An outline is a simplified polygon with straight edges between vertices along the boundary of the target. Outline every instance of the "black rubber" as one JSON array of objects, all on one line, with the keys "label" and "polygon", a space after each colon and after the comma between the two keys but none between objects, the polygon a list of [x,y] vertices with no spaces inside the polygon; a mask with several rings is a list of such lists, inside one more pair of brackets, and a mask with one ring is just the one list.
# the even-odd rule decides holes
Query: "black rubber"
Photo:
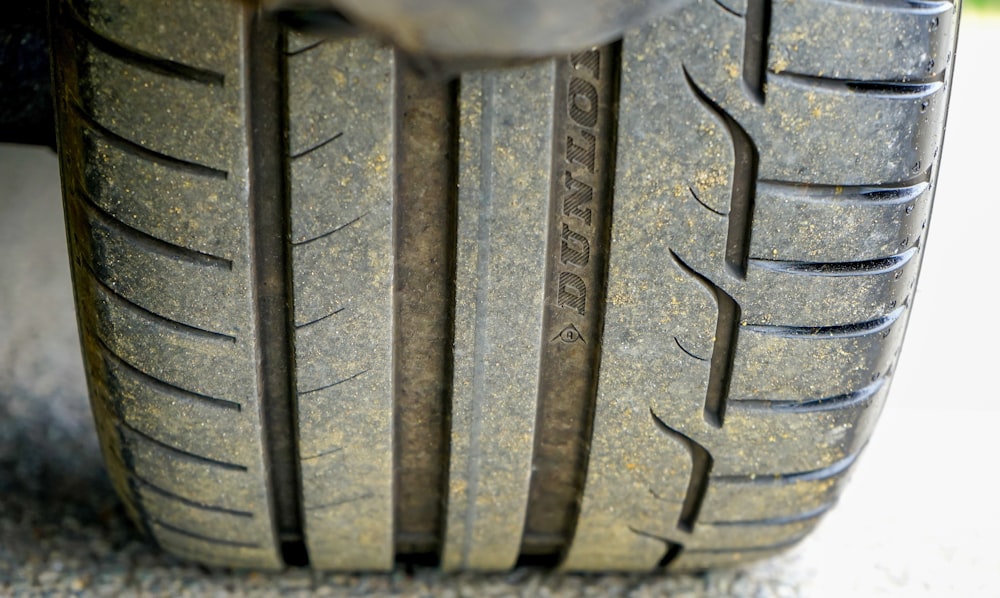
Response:
[{"label": "black rubber", "polygon": [[925,240],[946,113],[959,8],[947,1],[757,0],[693,3],[608,45],[516,68],[467,72],[453,82],[424,79],[391,49],[363,36],[326,39],[289,29],[275,17],[235,2],[128,3],[121,0],[60,0],[53,7],[59,145],[77,305],[93,406],[111,477],[131,516],[165,549],[202,562],[240,567],[380,570],[402,561],[439,563],[446,569],[501,570],[522,562],[582,570],[707,569],[769,556],[803,539],[834,504],[884,404],[903,334]]}]

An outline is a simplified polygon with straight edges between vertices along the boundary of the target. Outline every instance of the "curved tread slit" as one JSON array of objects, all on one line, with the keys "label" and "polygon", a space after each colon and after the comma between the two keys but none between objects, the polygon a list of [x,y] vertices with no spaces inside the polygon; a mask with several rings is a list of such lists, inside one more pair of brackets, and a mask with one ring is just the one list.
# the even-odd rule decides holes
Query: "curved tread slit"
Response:
[{"label": "curved tread slit", "polygon": [[870,206],[887,206],[903,204],[917,199],[930,188],[929,171],[916,179],[883,185],[821,185],[789,181],[767,180],[758,181],[757,190],[785,198],[815,203],[836,205],[851,204]]},{"label": "curved tread slit", "polygon": [[706,525],[724,527],[730,526],[745,527],[757,527],[780,526],[808,521],[819,518],[836,505],[836,501],[831,501],[816,508],[808,511],[791,515],[771,518],[752,520],[731,520],[702,522],[702,525]]},{"label": "curved tread slit", "polygon": [[688,87],[703,106],[725,125],[730,135],[734,153],[734,166],[730,209],[728,215],[729,222],[725,247],[725,262],[728,272],[738,278],[745,280],[749,256],[751,231],[759,156],[757,149],[749,135],[737,121],[709,97],[694,81],[686,69],[682,67]]},{"label": "curved tread slit", "polygon": [[684,546],[680,543],[670,539],[639,530],[629,525],[628,528],[632,533],[654,540],[658,541],[664,544],[666,549],[664,554],[658,562],[657,567],[661,569],[668,567],[680,554],[684,550]]},{"label": "curved tread slit", "polygon": [[932,96],[944,89],[944,70],[932,78],[924,80],[900,82],[888,81],[841,79],[796,73],[787,71],[776,73],[772,71],[768,76],[777,80],[785,81],[794,85],[811,89],[820,89],[837,93],[854,94],[893,99],[917,99]]},{"label": "curved tread slit", "polygon": [[707,422],[717,428],[722,428],[733,370],[741,313],[740,306],[729,294],[707,277],[696,271],[671,249],[670,254],[675,262],[683,271],[697,280],[711,292],[716,300],[718,313],[715,338],[711,360],[711,364],[704,408],[704,417]]},{"label": "curved tread slit", "polygon": [[116,423],[123,431],[132,436],[143,440],[150,444],[166,451],[177,455],[185,459],[196,463],[209,465],[225,469],[246,472],[248,468],[242,465],[222,461],[206,457],[196,454],[153,437],[137,429],[124,420],[122,420]]},{"label": "curved tread slit", "polygon": [[321,510],[335,507],[371,498],[373,497],[373,493],[364,493],[362,494],[353,496],[318,505],[305,506],[304,509],[310,511]]},{"label": "curved tread slit", "polygon": [[830,277],[870,276],[886,274],[902,268],[906,265],[919,249],[915,246],[899,254],[868,260],[849,262],[812,262],[789,260],[773,260],[757,258],[750,258],[750,264],[759,268],[785,274]]},{"label": "curved tread slit", "polygon": [[319,40],[300,48],[293,50],[285,52],[285,55],[289,57],[297,56],[308,52],[315,49],[324,44],[332,38],[330,37],[324,37]]},{"label": "curved tread slit", "polygon": [[699,356],[693,353],[684,347],[681,343],[678,337],[674,336],[673,338],[678,348],[683,352],[689,356],[695,359],[704,362],[709,360]]},{"label": "curved tread slit", "polygon": [[220,341],[235,344],[237,339],[233,336],[196,327],[158,314],[136,303],[107,284],[99,277],[90,264],[84,263],[84,269],[104,294],[126,309],[137,313],[146,320],[176,333],[196,338],[200,340]]},{"label": "curved tread slit", "polygon": [[713,208],[703,201],[699,197],[691,186],[688,186],[688,190],[695,201],[711,212],[722,217],[726,217],[727,213],[719,211]]},{"label": "curved tread slit", "polygon": [[198,265],[218,268],[231,271],[233,264],[231,260],[218,256],[202,252],[172,243],[151,235],[122,221],[100,206],[84,192],[76,190],[76,194],[85,210],[106,226],[129,240],[130,244],[168,258],[191,263]]},{"label": "curved tread slit", "polygon": [[684,445],[690,455],[692,463],[692,469],[688,487],[682,506],[677,525],[678,529],[689,533],[693,531],[696,522],[707,492],[713,460],[709,452],[701,445],[686,435],[670,427],[650,408],[649,412],[654,422],[660,431]]},{"label": "curved tread slit", "polygon": [[365,213],[334,229],[314,237],[305,240],[292,242],[292,246],[295,247],[306,245],[319,240],[330,236],[358,222],[369,214],[366,211]]},{"label": "curved tread slit", "polygon": [[338,132],[330,138],[320,142],[308,148],[290,156],[290,160],[295,160],[303,157],[322,148],[343,136],[343,132]]},{"label": "curved tread slit", "polygon": [[102,351],[107,356],[124,370],[144,384],[172,398],[188,402],[202,403],[225,409],[241,411],[243,405],[234,401],[212,397],[184,389],[176,385],[153,376],[139,369],[116,353],[97,334],[93,335]]},{"label": "curved tread slit", "polygon": [[850,408],[870,400],[885,384],[886,377],[879,377],[872,383],[858,390],[830,397],[800,401],[744,400],[732,400],[732,407],[737,408],[769,410],[793,413],[805,413]]},{"label": "curved tread slit", "polygon": [[227,514],[244,518],[254,518],[253,513],[245,511],[237,510],[203,503],[178,495],[171,491],[161,487],[141,477],[132,472],[132,477],[138,484],[163,497],[197,509]]},{"label": "curved tread slit", "polygon": [[831,339],[840,339],[864,336],[885,330],[891,326],[903,313],[905,306],[900,306],[888,314],[866,321],[841,325],[812,327],[802,326],[748,324],[742,327],[746,331],[785,338],[798,338],[807,337]]},{"label": "curved tread slit", "polygon": [[150,149],[111,130],[98,122],[91,116],[78,104],[71,103],[71,107],[78,118],[87,128],[107,143],[121,150],[141,158],[178,171],[204,177],[224,180],[228,178],[227,171],[204,165],[172,156]]},{"label": "curved tread slit", "polygon": [[254,543],[234,541],[225,539],[212,537],[178,527],[164,522],[158,519],[150,518],[150,523],[175,533],[209,543],[242,548],[259,548],[258,544]]},{"label": "curved tread slit", "polygon": [[343,447],[336,447],[331,449],[320,452],[320,453],[300,458],[302,461],[315,460],[327,456],[341,452],[343,449]]},{"label": "curved tread slit", "polygon": [[727,13],[740,19],[744,18],[744,14],[739,12],[722,2],[722,0],[713,0],[715,4]]},{"label": "curved tread slit", "polygon": [[302,324],[296,324],[295,327],[298,331],[302,329],[317,323],[325,320],[331,317],[344,311],[345,308],[341,307],[328,314]]},{"label": "curved tread slit", "polygon": [[125,63],[157,74],[208,85],[224,86],[225,78],[223,74],[212,70],[196,67],[154,55],[121,43],[108,37],[94,29],[79,13],[71,3],[67,3],[62,6],[68,6],[68,21],[71,28],[90,44],[105,54]]},{"label": "curved tread slit", "polygon": [[299,397],[300,396],[321,391],[355,379],[370,371],[369,369],[365,369],[348,377],[326,385],[305,391],[298,392]]},{"label": "curved tread slit", "polygon": [[765,485],[782,485],[802,482],[821,481],[832,479],[846,472],[856,461],[861,451],[858,451],[828,466],[814,470],[802,472],[771,474],[731,475],[713,476],[712,481],[719,483]]}]

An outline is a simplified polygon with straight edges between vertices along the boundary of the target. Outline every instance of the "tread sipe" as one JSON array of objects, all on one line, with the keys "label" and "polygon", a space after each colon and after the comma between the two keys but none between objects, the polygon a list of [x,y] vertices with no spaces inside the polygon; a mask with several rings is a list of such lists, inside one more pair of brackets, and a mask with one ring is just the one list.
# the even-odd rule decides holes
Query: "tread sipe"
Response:
[{"label": "tread sipe", "polygon": [[958,8],[950,2],[819,0],[699,0],[606,46],[516,68],[468,72],[452,82],[424,79],[390,48],[366,37],[318,38],[291,29],[237,1],[134,3],[117,0],[60,0],[53,5],[61,162],[74,284],[92,405],[111,478],[132,517],[162,548],[208,564],[269,568],[298,564],[337,570],[386,570],[398,561],[436,562],[446,569],[502,570],[520,563],[589,570],[699,569],[736,564],[775,553],[805,538],[835,502],[884,405],[912,300],[925,241],[948,99]]}]

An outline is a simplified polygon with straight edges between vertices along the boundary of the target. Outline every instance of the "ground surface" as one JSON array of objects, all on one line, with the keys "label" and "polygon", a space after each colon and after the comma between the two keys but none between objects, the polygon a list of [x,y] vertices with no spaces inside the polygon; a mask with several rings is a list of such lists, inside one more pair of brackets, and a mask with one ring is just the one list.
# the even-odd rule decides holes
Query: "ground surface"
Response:
[{"label": "ground surface", "polygon": [[1000,528],[995,506],[998,484],[993,478],[1000,441],[994,422],[1000,414],[995,342],[1000,330],[990,295],[999,291],[992,269],[1000,211],[995,182],[1000,121],[995,108],[1000,86],[995,74],[1000,18],[970,14],[962,26],[952,108],[929,247],[906,345],[887,409],[839,507],[825,519],[818,532],[784,557],[742,570],[716,572],[702,577],[626,576],[566,577],[524,570],[502,576],[445,576],[429,570],[389,575],[313,575],[303,571],[269,574],[209,570],[175,560],[145,542],[124,518],[102,469],[86,398],[69,282],[55,156],[45,150],[0,145],[0,595],[238,595],[567,596],[995,596],[1000,589],[1000,554],[995,544]]}]

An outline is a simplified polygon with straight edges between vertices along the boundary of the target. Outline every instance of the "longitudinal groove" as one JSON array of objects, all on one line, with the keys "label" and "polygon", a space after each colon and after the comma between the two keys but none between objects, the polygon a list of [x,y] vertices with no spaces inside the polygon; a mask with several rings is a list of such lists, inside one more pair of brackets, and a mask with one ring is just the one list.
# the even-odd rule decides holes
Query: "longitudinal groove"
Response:
[{"label": "longitudinal groove", "polygon": [[307,565],[308,557],[303,534],[302,499],[298,455],[298,428],[292,345],[293,322],[290,236],[291,232],[286,153],[285,110],[286,105],[284,39],[280,25],[254,6],[245,7],[246,99],[246,127],[250,166],[249,219],[251,235],[251,277],[253,281],[257,340],[259,399],[273,520],[282,557],[287,565]]},{"label": "longitudinal groove", "polygon": [[747,0],[746,14],[744,16],[745,26],[742,77],[745,93],[759,104],[763,104],[765,100],[765,84],[767,72],[768,45],[771,17],[771,0]]},{"label": "longitudinal groove", "polygon": [[75,195],[81,199],[80,204],[86,211],[105,226],[126,239],[132,245],[171,259],[224,270],[232,270],[232,260],[181,246],[151,235],[124,222],[105,210],[95,202],[82,190],[77,189]]},{"label": "longitudinal groove", "polygon": [[867,335],[882,331],[892,326],[905,310],[905,305],[896,308],[888,314],[870,320],[840,325],[812,327],[808,326],[797,326],[750,324],[742,327],[746,331],[787,338],[810,337],[815,337],[831,339],[842,338],[850,338]]},{"label": "longitudinal groove", "polygon": [[714,459],[704,447],[686,435],[666,424],[651,408],[650,415],[659,430],[684,445],[690,455],[692,463],[691,475],[678,520],[677,528],[688,533],[693,531],[696,522],[707,492]]},{"label": "longitudinal groove", "polygon": [[187,506],[202,510],[221,513],[243,518],[253,518],[253,513],[219,506],[206,504],[177,494],[151,482],[133,473],[131,477],[141,486],[167,499],[179,502]]},{"label": "longitudinal groove", "polygon": [[860,389],[846,393],[824,398],[797,401],[783,400],[732,400],[731,407],[736,408],[770,410],[794,413],[806,413],[849,408],[869,400],[885,385],[886,377],[879,376],[876,380]]},{"label": "longitudinal groove", "polygon": [[127,421],[119,421],[117,424],[127,435],[141,439],[150,444],[163,450],[171,453],[181,458],[195,463],[217,467],[230,470],[246,472],[248,468],[242,465],[214,459],[193,453],[180,447],[172,445],[156,438],[132,426]]},{"label": "longitudinal groove", "polygon": [[846,472],[856,461],[861,451],[860,450],[847,456],[828,466],[809,471],[799,472],[767,474],[768,473],[745,475],[728,475],[714,476],[711,481],[715,483],[740,484],[771,485],[777,485],[826,480],[834,478]]},{"label": "longitudinal groove", "polygon": [[[539,364],[538,402],[529,497],[520,551],[520,563],[556,565],[572,539],[583,489],[593,421],[606,295],[607,257],[610,238],[617,118],[616,113],[620,64],[620,43],[574,54],[557,62],[554,101],[554,126],[546,274],[546,294]],[[580,109],[581,97],[587,97],[589,110]]]},{"label": "longitudinal groove", "polygon": [[208,396],[185,389],[171,383],[155,377],[139,369],[116,353],[98,335],[93,334],[103,353],[130,375],[136,378],[142,383],[161,393],[181,401],[207,404],[215,407],[239,411],[243,408],[239,402]]},{"label": "longitudinal groove", "polygon": [[200,533],[178,527],[157,519],[151,517],[150,523],[175,533],[212,544],[244,548],[258,548],[259,544],[248,542],[242,542],[208,536]]},{"label": "longitudinal groove", "polygon": [[138,314],[144,319],[178,334],[189,336],[194,338],[216,342],[235,343],[237,338],[230,335],[200,328],[158,314],[136,303],[103,281],[97,274],[89,263],[84,263],[84,269],[102,292],[115,303],[130,311]]},{"label": "longitudinal groove", "polygon": [[[688,86],[702,104],[720,120],[727,128],[733,145],[734,157],[734,167],[731,188],[731,203],[728,215],[729,221],[725,249],[725,262],[728,271],[734,276],[745,280],[750,248],[751,231],[758,170],[758,150],[748,134],[738,122],[703,92],[685,69],[684,74]],[[764,2],[768,0],[751,0],[751,6],[755,2]]]},{"label": "longitudinal groove", "polygon": [[716,427],[721,427],[723,423],[732,375],[738,332],[740,325],[741,309],[734,299],[713,281],[696,271],[674,252],[670,250],[671,257],[681,269],[697,280],[711,292],[716,299],[718,312],[717,323],[704,409],[705,421]]},{"label": "longitudinal groove", "polygon": [[68,17],[67,21],[76,33],[102,52],[123,62],[158,74],[209,85],[223,86],[225,79],[222,73],[185,64],[150,54],[108,38],[91,27],[77,10],[73,2],[68,2],[66,13]]},{"label": "longitudinal groove", "polygon": [[199,176],[218,179],[226,179],[228,175],[227,171],[186,160],[165,154],[148,148],[115,132],[98,122],[79,105],[71,102],[70,107],[85,127],[98,136],[104,141],[116,148],[146,160],[157,163],[165,167]]},{"label": "longitudinal groove", "polygon": [[792,181],[762,180],[757,182],[757,192],[777,195],[801,201],[824,204],[841,205],[889,206],[903,204],[917,199],[930,189],[929,172],[925,172],[910,180],[878,185],[826,185]]},{"label": "longitudinal groove", "polygon": [[750,264],[760,268],[786,274],[826,277],[870,276],[890,273],[905,266],[919,250],[915,246],[901,253],[885,257],[866,260],[847,262],[813,262],[789,260],[774,260],[755,258],[750,258]]},{"label": "longitudinal groove", "polygon": [[394,144],[396,167],[394,194],[395,264],[393,345],[394,431],[394,530],[396,561],[438,564],[443,543],[448,482],[454,331],[458,159],[458,83],[430,80],[413,71],[402,57],[396,56],[395,123]]},{"label": "longitudinal groove", "polygon": [[943,90],[945,74],[943,70],[933,78],[916,81],[886,81],[842,79],[796,73],[785,71],[778,73],[772,73],[771,76],[798,86],[814,89],[822,89],[838,93],[853,93],[876,97],[898,99],[910,99],[930,96]]}]

